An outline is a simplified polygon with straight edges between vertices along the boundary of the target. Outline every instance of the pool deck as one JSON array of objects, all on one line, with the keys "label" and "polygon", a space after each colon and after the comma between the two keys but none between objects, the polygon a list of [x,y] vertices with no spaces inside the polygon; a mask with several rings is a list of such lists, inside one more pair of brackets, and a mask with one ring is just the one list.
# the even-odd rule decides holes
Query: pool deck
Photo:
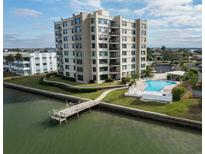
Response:
[{"label": "pool deck", "polygon": [[179,84],[180,84],[180,82],[176,82],[176,84],[172,85],[167,85],[163,87],[160,91],[145,91],[144,89],[146,88],[147,84],[146,85],[146,80],[166,80],[164,79],[154,78],[148,79],[148,78],[146,79],[141,79],[137,80],[135,84],[134,84],[129,88],[128,92],[125,93],[125,96],[137,97],[142,98],[144,94],[145,95],[150,95],[150,97],[155,96],[163,96],[165,95],[170,96],[173,88]]}]

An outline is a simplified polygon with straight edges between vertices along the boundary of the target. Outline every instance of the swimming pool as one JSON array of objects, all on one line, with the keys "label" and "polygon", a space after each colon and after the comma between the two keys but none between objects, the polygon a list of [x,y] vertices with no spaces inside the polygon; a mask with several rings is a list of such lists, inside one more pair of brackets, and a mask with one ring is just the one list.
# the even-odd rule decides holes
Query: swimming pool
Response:
[{"label": "swimming pool", "polygon": [[145,89],[143,90],[148,91],[159,91],[163,88],[168,85],[173,85],[177,83],[172,81],[157,80],[147,80],[146,83],[147,85]]}]

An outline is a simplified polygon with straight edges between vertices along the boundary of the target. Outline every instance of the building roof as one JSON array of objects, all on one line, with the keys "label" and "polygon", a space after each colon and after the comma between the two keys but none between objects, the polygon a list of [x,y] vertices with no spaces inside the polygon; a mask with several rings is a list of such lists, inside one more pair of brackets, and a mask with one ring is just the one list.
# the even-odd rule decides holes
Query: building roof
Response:
[{"label": "building roof", "polygon": [[174,75],[183,76],[185,73],[185,71],[170,71],[172,72],[167,72],[167,74]]}]

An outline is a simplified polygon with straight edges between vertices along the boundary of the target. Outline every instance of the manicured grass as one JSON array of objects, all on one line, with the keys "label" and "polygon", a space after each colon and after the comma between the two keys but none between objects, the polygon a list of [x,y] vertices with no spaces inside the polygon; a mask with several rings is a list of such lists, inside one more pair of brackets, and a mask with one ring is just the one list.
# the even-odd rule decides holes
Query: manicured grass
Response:
[{"label": "manicured grass", "polygon": [[15,74],[10,72],[3,72],[3,76],[4,78],[8,77],[12,77],[19,76]]},{"label": "manicured grass", "polygon": [[89,87],[107,86],[120,85],[121,85],[121,81],[109,82],[105,82],[97,84],[98,83],[90,83],[86,84],[82,83],[78,83],[65,79],[59,78],[61,77],[51,76],[52,77],[48,78],[48,80],[55,81],[63,82],[68,84],[76,86]]},{"label": "manicured grass", "polygon": [[124,94],[127,90],[118,90],[110,93],[105,97],[103,101],[106,102],[120,105],[130,107],[144,110],[161,113],[174,116],[196,120],[201,121],[202,119],[202,113],[201,108],[199,105],[199,101],[198,99],[190,98],[188,100],[188,98],[175,102],[174,102],[171,104],[164,104],[152,102],[144,102],[139,99],[134,98],[130,97],[125,97]]},{"label": "manicured grass", "polygon": [[5,80],[8,82],[22,85],[35,88],[49,91],[60,93],[76,96],[83,98],[94,99],[101,95],[103,92],[103,90],[100,90],[96,92],[82,93],[76,93],[67,91],[57,87],[49,86],[44,85],[40,84],[40,78],[41,80],[42,76],[28,76],[30,77],[17,78],[19,79]]}]

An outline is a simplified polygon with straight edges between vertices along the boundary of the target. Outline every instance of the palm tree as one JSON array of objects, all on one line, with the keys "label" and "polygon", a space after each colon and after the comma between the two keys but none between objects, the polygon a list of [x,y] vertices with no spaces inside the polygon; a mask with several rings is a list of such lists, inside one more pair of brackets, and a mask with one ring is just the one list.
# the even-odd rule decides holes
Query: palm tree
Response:
[{"label": "palm tree", "polygon": [[9,71],[11,71],[11,66],[12,62],[16,59],[15,58],[13,54],[10,54],[6,56],[5,59],[6,61],[9,65]]},{"label": "palm tree", "polygon": [[144,72],[144,76],[147,77],[152,77],[153,76],[152,71],[152,69],[149,65]]},{"label": "palm tree", "polygon": [[163,56],[165,56],[166,48],[167,47],[163,46],[161,47],[163,58],[164,61],[165,57]]},{"label": "palm tree", "polygon": [[19,62],[23,60],[23,56],[19,53],[16,53],[15,56],[15,60],[18,61],[18,72],[19,70]]}]

